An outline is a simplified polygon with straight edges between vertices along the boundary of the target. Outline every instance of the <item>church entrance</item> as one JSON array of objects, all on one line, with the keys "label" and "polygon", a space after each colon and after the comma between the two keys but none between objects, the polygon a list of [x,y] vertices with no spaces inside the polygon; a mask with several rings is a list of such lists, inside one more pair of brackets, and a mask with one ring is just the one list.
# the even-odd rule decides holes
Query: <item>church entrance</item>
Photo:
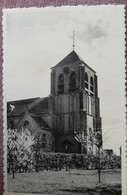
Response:
[{"label": "church entrance", "polygon": [[64,153],[72,153],[73,151],[73,145],[70,141],[66,140],[62,143],[62,149]]}]

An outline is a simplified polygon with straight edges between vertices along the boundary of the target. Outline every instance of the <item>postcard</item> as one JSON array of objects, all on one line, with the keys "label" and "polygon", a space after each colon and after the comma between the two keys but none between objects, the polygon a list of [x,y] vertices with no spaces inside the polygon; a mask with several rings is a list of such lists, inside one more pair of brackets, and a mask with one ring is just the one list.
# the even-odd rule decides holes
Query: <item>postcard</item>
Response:
[{"label": "postcard", "polygon": [[27,8],[3,9],[3,71],[4,137],[4,187],[6,195],[46,194],[73,195],[102,195],[126,194],[125,153],[126,132],[125,109],[125,35],[125,5],[99,5],[97,6],[70,6],[35,8]]}]

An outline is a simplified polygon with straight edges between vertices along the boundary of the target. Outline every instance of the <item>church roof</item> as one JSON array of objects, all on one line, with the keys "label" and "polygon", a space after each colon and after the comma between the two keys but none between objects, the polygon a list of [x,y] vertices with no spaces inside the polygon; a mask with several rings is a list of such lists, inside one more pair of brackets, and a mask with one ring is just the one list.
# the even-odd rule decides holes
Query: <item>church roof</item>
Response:
[{"label": "church roof", "polygon": [[74,50],[70,53],[62,60],[55,66],[53,68],[55,67],[59,67],[71,64],[75,62],[80,61],[82,63],[91,70],[95,73],[95,71],[83,61],[79,55],[74,51]]},{"label": "church roof", "polygon": [[73,51],[69,54],[54,67],[59,67],[70,64],[77,61],[81,60],[82,62],[82,60],[77,54],[75,51]]},{"label": "church roof", "polygon": [[39,117],[35,115],[30,114],[32,115],[31,116],[38,126],[41,127],[49,128],[48,124],[40,117]]},{"label": "church roof", "polygon": [[32,105],[29,105],[28,109],[30,112],[31,113],[38,114],[47,113],[45,114],[49,113],[49,97],[43,97],[45,98],[40,98],[37,100],[35,101],[37,102],[33,102]]},{"label": "church roof", "polygon": [[[7,105],[8,113],[8,117],[18,117],[25,113],[27,109],[30,113],[39,114],[44,113],[48,113],[49,109],[48,110],[49,99],[48,97],[42,98],[41,98],[37,97],[39,98],[34,98],[22,100],[8,102]],[[13,107],[13,109],[10,108]]]}]

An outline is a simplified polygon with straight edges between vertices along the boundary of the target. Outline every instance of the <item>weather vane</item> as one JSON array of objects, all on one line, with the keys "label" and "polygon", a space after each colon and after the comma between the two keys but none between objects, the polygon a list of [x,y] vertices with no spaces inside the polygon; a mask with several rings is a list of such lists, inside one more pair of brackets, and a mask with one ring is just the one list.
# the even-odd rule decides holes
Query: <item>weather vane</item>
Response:
[{"label": "weather vane", "polygon": [[72,35],[73,43],[73,52],[75,48],[75,31],[73,29],[73,37]]}]

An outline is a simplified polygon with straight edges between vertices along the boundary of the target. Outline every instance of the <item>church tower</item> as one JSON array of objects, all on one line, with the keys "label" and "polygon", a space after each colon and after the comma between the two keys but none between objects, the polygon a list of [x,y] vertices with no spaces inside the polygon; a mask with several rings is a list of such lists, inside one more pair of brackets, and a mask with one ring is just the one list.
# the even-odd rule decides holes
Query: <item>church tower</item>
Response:
[{"label": "church tower", "polygon": [[[77,54],[74,50],[55,66],[51,68],[51,82],[50,105],[50,112],[52,120],[52,128],[54,132],[56,142],[55,143],[55,152],[76,153],[82,153],[91,154],[95,153],[96,149],[95,145],[91,140],[93,137],[95,131],[101,131],[101,123],[99,103],[97,79],[96,72],[83,61]],[[75,134],[79,135],[83,138],[84,142],[83,144],[76,139]]]}]

